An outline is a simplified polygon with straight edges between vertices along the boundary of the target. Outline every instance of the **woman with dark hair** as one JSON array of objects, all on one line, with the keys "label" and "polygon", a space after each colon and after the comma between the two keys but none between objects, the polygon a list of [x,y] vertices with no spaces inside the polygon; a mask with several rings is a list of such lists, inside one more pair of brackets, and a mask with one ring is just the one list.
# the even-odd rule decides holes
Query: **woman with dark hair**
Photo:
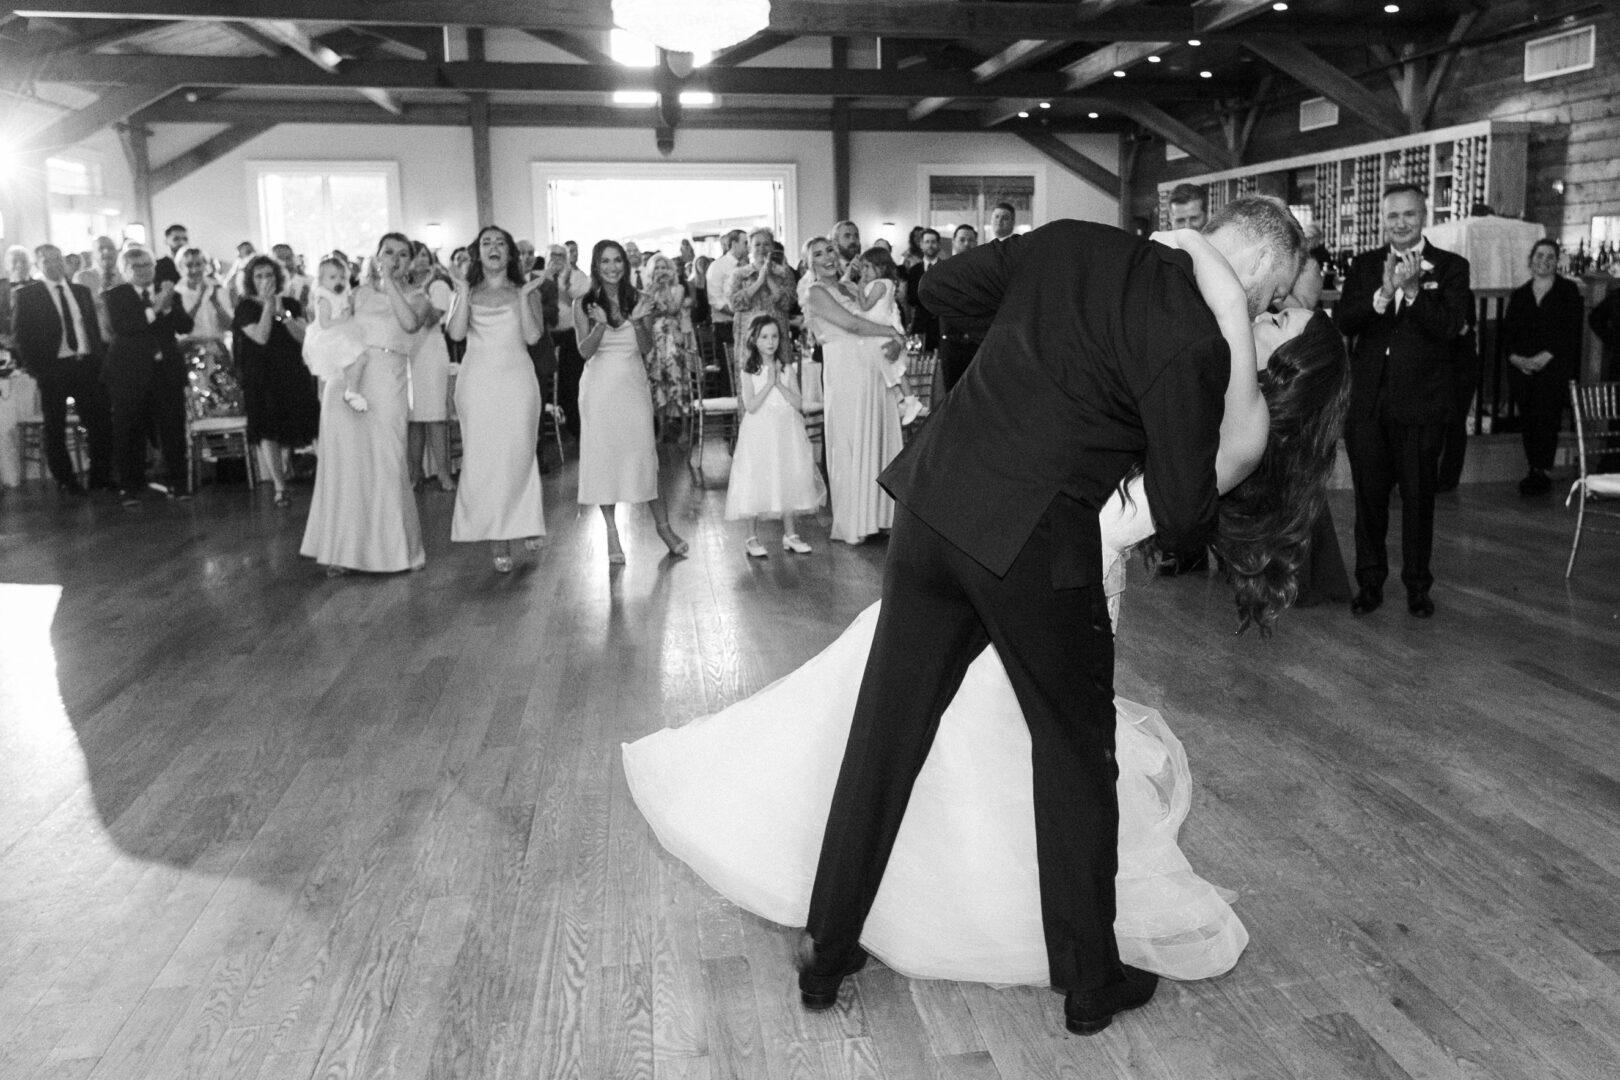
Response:
[{"label": "woman with dark hair", "polygon": [[580,353],[586,361],[578,392],[581,427],[577,501],[582,505],[599,505],[605,522],[610,566],[626,562],[616,525],[616,503],[649,503],[659,536],[672,556],[685,556],[689,546],[671,527],[665,502],[659,495],[659,465],[654,430],[651,388],[642,359],[653,346],[651,300],[635,291],[629,280],[629,262],[623,247],[609,239],[595,244],[590,262],[591,290],[574,302],[573,315]]},{"label": "woman with dark hair", "polygon": [[471,248],[475,255],[464,276],[457,274],[447,327],[450,338],[468,342],[454,396],[463,434],[462,481],[457,491],[451,539],[457,542],[491,541],[494,570],[506,574],[513,569],[511,540],[521,539],[527,552],[537,551],[545,531],[540,477],[535,450],[541,417],[541,393],[527,348],[538,340],[542,330],[528,297],[544,283],[540,276],[525,283],[514,237],[496,225],[482,229]]},{"label": "woman with dark hair", "polygon": [[[1050,971],[1040,908],[1029,731],[998,654],[989,646],[972,663],[939,724],[937,735],[911,795],[892,856],[860,941],[890,967],[910,977],[1047,985]],[[789,927],[804,925],[827,816],[880,606],[875,604],[819,656],[766,689],[720,713],[624,746],[625,769],[633,796],[662,843],[734,903]],[[1238,452],[1217,459],[1217,480],[1238,504],[1220,517],[1221,541],[1246,623],[1267,627],[1290,597],[1293,553],[1322,495],[1346,401],[1349,371],[1342,343],[1325,317],[1261,318],[1250,332],[1241,288],[1232,276],[1228,293],[1206,288],[1233,348],[1230,380],[1238,398],[1265,395],[1258,414],[1236,399],[1227,413],[1240,419],[1221,434],[1225,450],[1248,445],[1270,428],[1259,471],[1239,484]],[[1177,846],[1177,834],[1190,809],[1191,781],[1184,749],[1156,710],[1116,698],[1115,753],[1119,810],[1116,937],[1122,962],[1177,979],[1211,978],[1232,968],[1248,941],[1247,932],[1222,893],[1195,872]],[[1154,530],[1140,473],[1118,491],[1099,515],[1109,606],[1115,620],[1128,552]]]},{"label": "woman with dark hair", "polygon": [[922,236],[926,230],[924,225],[916,225],[909,231],[907,248],[903,256],[901,269],[908,272],[912,266],[924,261],[925,257],[922,248]]},{"label": "woman with dark hair", "polygon": [[1511,293],[1502,323],[1503,344],[1512,369],[1507,376],[1521,412],[1523,444],[1529,471],[1518,487],[1521,495],[1536,496],[1552,490],[1548,471],[1554,463],[1561,417],[1569,399],[1568,382],[1577,375],[1581,356],[1585,303],[1575,282],[1558,274],[1559,244],[1546,238],[1533,244],[1529,261],[1532,278]]},{"label": "woman with dark hair", "polygon": [[412,241],[411,282],[427,294],[430,307],[427,318],[416,334],[410,361],[411,394],[407,450],[409,474],[414,490],[425,484],[424,451],[432,460],[440,491],[454,491],[455,484],[451,475],[448,445],[449,387],[451,356],[442,325],[452,302],[451,278],[424,242]]},{"label": "woman with dark hair", "polygon": [[280,295],[285,283],[284,269],[277,260],[263,254],[253,257],[243,271],[242,294],[231,323],[235,364],[242,383],[249,438],[273,482],[275,506],[284,508],[292,505],[286,482],[290,451],[313,442],[319,429],[320,407],[309,371],[303,360],[302,347],[306,326],[306,314],[297,300]]},{"label": "woman with dark hair", "polygon": [[343,370],[344,377],[328,380],[322,400],[316,481],[301,553],[326,566],[329,577],[350,571],[395,572],[425,566],[419,518],[406,463],[408,414],[407,379],[413,336],[428,317],[429,301],[410,281],[411,243],[402,233],[385,233],[370,264],[367,282],[354,291],[354,318],[363,336],[366,350]]}]

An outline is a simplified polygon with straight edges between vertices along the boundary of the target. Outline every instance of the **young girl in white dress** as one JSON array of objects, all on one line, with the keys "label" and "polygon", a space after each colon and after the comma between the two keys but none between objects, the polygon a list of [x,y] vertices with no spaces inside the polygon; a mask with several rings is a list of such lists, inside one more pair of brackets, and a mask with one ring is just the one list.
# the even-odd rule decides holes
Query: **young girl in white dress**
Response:
[{"label": "young girl in white dress", "polygon": [[783,522],[783,550],[807,555],[812,549],[796,532],[796,515],[818,509],[826,500],[826,490],[804,427],[799,394],[780,359],[781,331],[773,315],[756,315],[747,328],[739,391],[745,412],[739,430],[728,487],[725,515],[728,520],[751,518],[754,527],[744,546],[749,557],[766,558],[768,552],[758,539],[760,517],[781,518]]},{"label": "young girl in white dress", "polygon": [[[323,391],[326,383],[347,376],[346,369],[360,360],[365,348],[364,331],[353,318],[353,296],[348,283],[349,269],[346,261],[334,256],[328,256],[319,263],[318,280],[311,293],[315,310],[306,330],[303,353],[307,366],[321,380]],[[354,399],[358,401],[359,411],[364,411],[365,401],[348,388],[344,398],[355,408]]]}]

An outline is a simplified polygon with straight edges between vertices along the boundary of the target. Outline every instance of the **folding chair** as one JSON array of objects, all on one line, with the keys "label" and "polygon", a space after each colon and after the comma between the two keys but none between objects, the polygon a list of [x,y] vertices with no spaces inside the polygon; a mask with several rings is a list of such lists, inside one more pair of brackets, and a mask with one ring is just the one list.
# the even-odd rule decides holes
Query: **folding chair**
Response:
[{"label": "folding chair", "polygon": [[1620,382],[1602,382],[1582,387],[1572,379],[1569,384],[1573,410],[1579,471],[1566,502],[1577,500],[1577,518],[1565,579],[1572,575],[1583,529],[1620,535],[1620,529],[1587,524],[1587,514],[1620,520],[1620,506],[1600,505],[1603,499],[1620,499],[1620,472],[1596,472],[1604,455],[1620,449],[1620,431],[1613,426],[1620,417]]},{"label": "folding chair", "polygon": [[[693,409],[696,419],[697,470],[701,474],[706,439],[711,421],[721,427],[730,446],[734,441],[740,421],[741,404],[738,396],[705,396],[705,370],[701,367],[695,367],[693,374]],[[732,363],[731,348],[722,342],[721,350],[723,361],[729,367]],[[736,386],[736,370],[732,367],[732,382]]]}]

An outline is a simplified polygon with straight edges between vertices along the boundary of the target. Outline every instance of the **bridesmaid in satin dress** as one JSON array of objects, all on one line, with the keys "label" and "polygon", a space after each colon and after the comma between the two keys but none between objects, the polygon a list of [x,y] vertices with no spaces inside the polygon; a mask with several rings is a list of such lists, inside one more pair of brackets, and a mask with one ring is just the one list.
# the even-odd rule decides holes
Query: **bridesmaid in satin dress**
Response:
[{"label": "bridesmaid in satin dress", "polygon": [[322,397],[316,480],[301,553],[325,565],[331,577],[351,570],[393,573],[426,565],[420,523],[407,469],[407,375],[413,336],[427,316],[429,299],[409,284],[410,242],[402,233],[387,233],[379,243],[368,281],[355,291],[355,319],[364,331],[366,352],[349,367],[347,379],[329,379]]},{"label": "bridesmaid in satin dress", "polygon": [[542,277],[524,283],[515,240],[506,230],[487,225],[472,246],[473,259],[465,270],[453,270],[455,294],[447,327],[451,339],[468,341],[454,395],[462,430],[463,464],[453,517],[451,539],[456,542],[491,541],[494,569],[503,574],[513,570],[511,540],[522,539],[526,551],[538,551],[544,526],[541,484],[535,450],[541,416],[541,394],[526,347],[539,340],[541,330],[527,297],[542,285]]},{"label": "bridesmaid in satin dress", "polygon": [[806,293],[808,324],[823,347],[825,443],[832,512],[831,538],[855,545],[893,524],[894,501],[877,483],[878,476],[904,446],[899,416],[899,392],[886,381],[883,364],[898,357],[904,339],[896,328],[863,316],[861,301],[840,275],[837,249],[823,237],[807,242],[804,253],[814,282]]},{"label": "bridesmaid in satin dress", "polygon": [[573,315],[580,353],[586,361],[579,392],[581,426],[577,500],[582,505],[599,505],[605,522],[610,565],[624,564],[625,557],[616,526],[615,503],[649,503],[659,536],[672,556],[685,557],[689,546],[670,526],[666,504],[660,496],[651,386],[643,360],[653,345],[651,300],[630,285],[626,252],[616,241],[602,239],[592,249],[590,291],[574,302]]}]

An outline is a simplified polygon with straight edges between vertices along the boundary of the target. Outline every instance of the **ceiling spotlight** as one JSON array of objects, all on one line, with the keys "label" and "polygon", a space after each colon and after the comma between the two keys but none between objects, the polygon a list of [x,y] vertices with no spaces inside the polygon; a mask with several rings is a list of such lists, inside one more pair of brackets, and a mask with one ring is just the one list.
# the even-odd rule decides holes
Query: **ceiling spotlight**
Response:
[{"label": "ceiling spotlight", "polygon": [[1017,113],[1019,118],[1023,118],[1025,119],[1029,118],[1030,114],[1027,110],[1022,110]]},{"label": "ceiling spotlight", "polygon": [[1160,63],[1161,59],[1158,55],[1148,56],[1148,61],[1151,63]]},{"label": "ceiling spotlight", "polygon": [[1278,2],[1273,3],[1272,7],[1274,11],[1279,11],[1279,12],[1288,10],[1289,5],[1282,0],[1278,0]]},{"label": "ceiling spotlight", "polygon": [[1126,72],[1122,69],[1117,69],[1113,71],[1113,76],[1116,77],[1122,78],[1126,76]]},{"label": "ceiling spotlight", "polygon": [[1390,3],[1385,5],[1383,9],[1385,13],[1392,14],[1398,13],[1400,9],[1399,5],[1394,3]]},{"label": "ceiling spotlight", "polygon": [[1051,109],[1051,102],[1043,101],[1039,103],[1039,108],[1044,109]]},{"label": "ceiling spotlight", "polygon": [[1213,77],[1213,73],[1209,70],[1202,70],[1199,77],[1207,79]]},{"label": "ceiling spotlight", "polygon": [[1099,113],[1094,111],[1088,113],[1088,118],[1093,119],[1099,119]]},{"label": "ceiling spotlight", "polygon": [[1201,46],[1201,40],[1197,39],[1191,39],[1186,43],[1192,47],[1197,47]]},{"label": "ceiling spotlight", "polygon": [[199,99],[198,93],[194,90],[186,91],[185,100],[189,103],[196,103]]}]

